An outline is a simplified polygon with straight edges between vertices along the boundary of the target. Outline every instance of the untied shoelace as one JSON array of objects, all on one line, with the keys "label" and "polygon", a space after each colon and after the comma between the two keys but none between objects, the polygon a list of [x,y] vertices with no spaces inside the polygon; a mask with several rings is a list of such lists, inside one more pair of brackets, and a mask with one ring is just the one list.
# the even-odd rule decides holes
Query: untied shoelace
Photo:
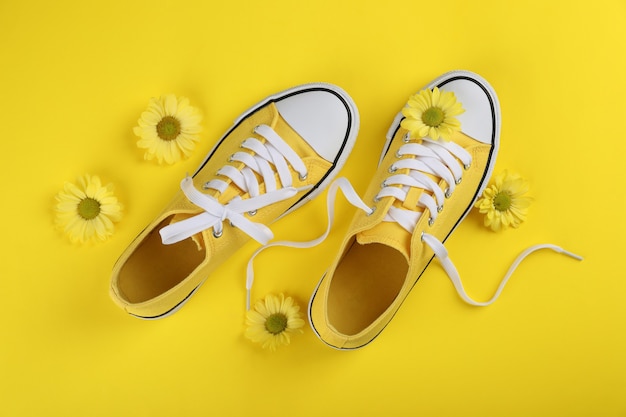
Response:
[{"label": "untied shoelace", "polygon": [[[415,187],[430,191],[432,195],[423,191],[417,203],[418,207],[430,209],[429,224],[433,224],[443,207],[444,201],[451,196],[455,188],[462,180],[462,172],[471,166],[471,156],[458,144],[441,140],[437,141],[424,139],[419,143],[411,143],[407,135],[396,155],[397,159],[389,169],[390,174],[381,185],[381,191],[375,196],[375,202],[388,196],[403,202],[411,188]],[[531,246],[525,250],[514,260],[491,299],[484,302],[475,301],[467,294],[456,268],[449,257],[447,250],[441,241],[431,234],[422,231],[421,240],[431,248],[453,284],[458,294],[466,303],[476,306],[488,306],[498,299],[504,287],[520,263],[529,255],[538,250],[549,249],[582,261],[582,257],[553,244],[540,244]],[[329,187],[327,197],[327,207],[328,225],[325,232],[319,237],[307,242],[281,241],[270,243],[258,249],[248,261],[246,276],[246,308],[250,309],[251,290],[254,282],[253,260],[265,249],[277,246],[299,248],[311,248],[323,242],[330,232],[334,216],[334,208],[337,191],[340,190],[351,204],[371,215],[376,207],[369,207],[359,196],[346,178],[338,178]],[[417,223],[424,211],[407,210],[391,206],[382,221],[397,223],[411,234]],[[432,177],[442,178],[449,184],[447,190],[442,190]],[[408,169],[408,174],[395,174],[398,169]]]},{"label": "untied shoelace", "polygon": [[[240,169],[230,165],[226,165],[219,169],[217,174],[227,178],[245,193],[249,193],[249,198],[243,199],[238,195],[225,204],[220,203],[215,197],[203,193],[194,187],[192,178],[188,176],[181,181],[181,188],[185,196],[194,204],[204,210],[199,214],[163,227],[159,232],[164,244],[172,244],[181,241],[205,230],[212,228],[214,237],[219,238],[223,232],[223,223],[228,220],[230,224],[240,229],[261,244],[267,244],[273,237],[272,231],[265,225],[252,221],[243,214],[248,213],[251,217],[261,208],[291,198],[299,192],[312,188],[311,186],[299,187],[293,186],[291,165],[301,180],[305,180],[308,173],[303,161],[297,154],[269,125],[259,125],[253,131],[266,140],[250,137],[241,144],[242,151],[236,152],[230,157],[229,162],[243,164]],[[204,190],[215,190],[224,194],[230,183],[221,179],[213,179],[202,186]],[[265,192],[261,193],[258,175],[265,185]],[[280,184],[275,180],[277,174]]]}]

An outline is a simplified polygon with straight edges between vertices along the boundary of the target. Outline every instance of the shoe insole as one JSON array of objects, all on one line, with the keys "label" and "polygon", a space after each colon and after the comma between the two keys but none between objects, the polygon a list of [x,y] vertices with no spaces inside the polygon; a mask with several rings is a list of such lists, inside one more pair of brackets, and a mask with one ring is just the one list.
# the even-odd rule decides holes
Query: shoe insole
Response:
[{"label": "shoe insole", "polygon": [[190,239],[186,239],[173,245],[164,245],[158,232],[162,227],[168,224],[170,220],[166,219],[148,235],[123,266],[119,274],[119,287],[129,302],[138,303],[151,299],[174,287],[187,277],[205,258],[205,250],[199,250],[197,244]]},{"label": "shoe insole", "polygon": [[332,279],[328,294],[328,321],[335,329],[344,334],[351,335],[357,334],[375,321],[390,305],[398,294],[403,284],[408,270],[408,266],[404,257],[401,253],[390,247],[379,243],[361,244],[355,242],[348,250],[338,266]]}]

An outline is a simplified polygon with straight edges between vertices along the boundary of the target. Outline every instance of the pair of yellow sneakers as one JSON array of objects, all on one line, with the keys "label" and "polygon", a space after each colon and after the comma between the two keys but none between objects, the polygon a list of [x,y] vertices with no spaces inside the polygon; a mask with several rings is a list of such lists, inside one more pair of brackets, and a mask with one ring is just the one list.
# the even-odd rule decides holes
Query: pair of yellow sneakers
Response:
[{"label": "pair of yellow sneakers", "polygon": [[[423,88],[438,104],[429,116],[424,111],[417,127],[406,120],[413,110],[408,105],[398,113],[387,135],[379,166],[363,199],[359,198],[344,178],[333,182],[333,198],[337,187],[341,187],[350,201],[361,209],[355,216],[338,253],[314,292],[309,307],[309,318],[315,333],[328,345],[341,349],[354,349],[368,344],[384,329],[433,258],[437,256],[464,298],[462,286],[442,244],[468,213],[486,186],[493,169],[498,149],[501,119],[498,99],[492,88],[482,77],[468,71],[453,71],[443,75]],[[334,85],[318,83],[299,86],[269,97],[245,112],[216,144],[194,175],[183,180],[180,191],[162,212],[139,235],[124,252],[113,268],[110,293],[115,302],[131,315],[146,319],[162,318],[178,310],[213,272],[251,237],[264,245],[274,237],[268,225],[299,207],[325,190],[344,164],[355,142],[359,126],[359,115],[356,105],[346,92]],[[457,117],[445,119],[442,108]],[[455,99],[465,109],[461,115],[459,107],[451,99]]]}]

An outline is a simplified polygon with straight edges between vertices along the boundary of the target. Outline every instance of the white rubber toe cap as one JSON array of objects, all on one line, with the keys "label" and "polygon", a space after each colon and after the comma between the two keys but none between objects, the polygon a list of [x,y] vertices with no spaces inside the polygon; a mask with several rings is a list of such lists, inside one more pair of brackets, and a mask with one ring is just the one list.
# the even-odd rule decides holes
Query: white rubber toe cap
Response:
[{"label": "white rubber toe cap", "polygon": [[321,157],[330,162],[334,162],[341,151],[350,128],[352,114],[347,102],[343,97],[343,91],[327,88],[321,88],[302,91],[279,100],[275,103],[280,114],[285,120]]},{"label": "white rubber toe cap", "polygon": [[493,142],[494,138],[498,136],[499,122],[499,107],[497,102],[497,98],[490,85],[484,80],[476,74],[464,71],[456,71],[447,76],[450,78],[438,85],[441,90],[454,92],[458,101],[462,103],[465,112],[457,117],[461,124],[461,130],[467,135],[478,141],[489,144]]}]

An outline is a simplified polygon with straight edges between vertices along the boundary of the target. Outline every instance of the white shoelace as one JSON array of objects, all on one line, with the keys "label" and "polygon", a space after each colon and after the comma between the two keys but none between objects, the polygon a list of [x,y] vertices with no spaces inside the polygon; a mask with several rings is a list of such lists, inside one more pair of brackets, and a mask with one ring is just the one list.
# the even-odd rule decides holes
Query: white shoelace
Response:
[{"label": "white shoelace", "polygon": [[540,244],[532,246],[523,251],[514,261],[505,275],[491,299],[484,302],[478,302],[468,296],[461,281],[458,271],[448,256],[448,252],[444,246],[438,239],[431,235],[424,233],[422,239],[434,252],[439,261],[449,277],[459,295],[466,303],[476,306],[487,306],[493,303],[498,299],[510,277],[524,259],[533,252],[544,249],[550,249],[558,253],[564,254],[581,261],[583,258],[580,256],[565,250],[558,246],[551,244]]},{"label": "white shoelace", "polygon": [[[454,191],[456,186],[462,181],[463,169],[467,169],[471,166],[472,158],[465,149],[453,142],[448,142],[443,140],[435,141],[426,138],[420,143],[408,143],[408,137],[405,137],[405,144],[400,147],[396,154],[398,160],[392,164],[389,170],[390,174],[381,185],[382,189],[375,198],[375,202],[385,197],[392,197],[400,201],[404,202],[410,189],[419,188],[430,191],[432,195],[425,192],[420,195],[417,206],[423,209],[428,208],[430,215],[429,222],[431,226],[443,209],[445,199],[449,198]],[[423,212],[403,209],[391,206],[383,221],[396,222],[411,234]],[[441,189],[438,183],[431,178],[431,176],[444,179],[449,186],[445,191]],[[408,174],[394,174],[398,169],[408,169]],[[458,164],[457,159],[462,162],[463,168]],[[409,158],[399,159],[404,156]]]},{"label": "white shoelace", "polygon": [[328,236],[332,227],[337,189],[341,189],[347,200],[353,205],[371,214],[374,211],[366,205],[358,195],[350,183],[346,178],[340,177],[331,183],[328,189],[327,198],[327,219],[328,224],[325,232],[317,238],[309,241],[300,242],[296,241],[278,241],[267,244],[256,250],[248,261],[246,276],[246,309],[249,310],[251,303],[251,292],[254,281],[254,275],[253,262],[257,255],[269,248],[278,246],[282,247],[299,248],[310,248],[316,246],[324,241]]},{"label": "white shoelace", "polygon": [[[219,169],[217,174],[227,178],[245,193],[249,193],[249,198],[243,199],[238,195],[225,204],[220,203],[217,199],[196,189],[191,178],[187,176],[181,183],[181,188],[186,197],[194,204],[204,210],[202,213],[164,227],[159,231],[163,244],[173,244],[213,227],[213,235],[217,238],[223,234],[223,223],[227,220],[234,226],[240,229],[260,243],[266,245],[273,237],[273,233],[267,226],[249,220],[244,214],[254,215],[258,209],[291,198],[299,192],[312,188],[309,186],[296,188],[293,185],[291,168],[297,172],[301,180],[307,179],[307,170],[302,160],[290,146],[268,125],[258,125],[253,132],[266,140],[264,142],[252,136],[241,143],[242,148],[253,152],[239,151],[232,155],[229,161],[244,164],[241,169],[226,165]],[[220,179],[213,179],[202,186],[205,191],[211,189],[223,193],[229,187],[229,183]],[[265,192],[261,194],[260,185],[257,175],[261,177],[265,187]],[[279,185],[274,177],[278,173]]]},{"label": "white shoelace", "polygon": [[[435,141],[425,139],[420,143],[406,143],[400,147],[396,156],[399,158],[389,169],[391,175],[383,182],[381,190],[375,198],[375,202],[388,196],[404,202],[411,188],[420,188],[431,192],[432,196],[423,191],[417,203],[417,207],[428,208],[430,214],[429,223],[433,224],[439,212],[443,209],[444,200],[451,196],[455,188],[461,181],[463,169],[469,169],[472,161],[470,155],[461,147],[453,142]],[[449,277],[460,297],[471,306],[487,306],[496,301],[513,273],[522,261],[533,252],[543,249],[549,249],[579,260],[584,258],[551,244],[542,244],[531,246],[521,253],[514,261],[491,299],[485,302],[478,302],[471,298],[465,290],[457,270],[452,262],[444,245],[435,236],[422,232],[421,240],[431,248]],[[344,178],[338,178],[330,185],[327,196],[327,205],[328,225],[326,230],[319,238],[306,242],[280,241],[271,243],[258,249],[249,260],[247,268],[246,287],[247,293],[246,308],[250,309],[251,290],[254,281],[253,260],[261,252],[270,247],[277,246],[299,248],[308,248],[318,245],[326,239],[332,227],[336,194],[339,188],[351,204],[369,214],[373,213],[375,209],[366,205],[356,192],[348,180]],[[423,212],[401,209],[391,205],[383,220],[397,223],[411,234],[414,230],[416,225]],[[449,186],[444,192],[430,176],[443,178]],[[399,169],[410,169],[408,174],[393,174]],[[409,158],[399,159],[408,154]]]}]

